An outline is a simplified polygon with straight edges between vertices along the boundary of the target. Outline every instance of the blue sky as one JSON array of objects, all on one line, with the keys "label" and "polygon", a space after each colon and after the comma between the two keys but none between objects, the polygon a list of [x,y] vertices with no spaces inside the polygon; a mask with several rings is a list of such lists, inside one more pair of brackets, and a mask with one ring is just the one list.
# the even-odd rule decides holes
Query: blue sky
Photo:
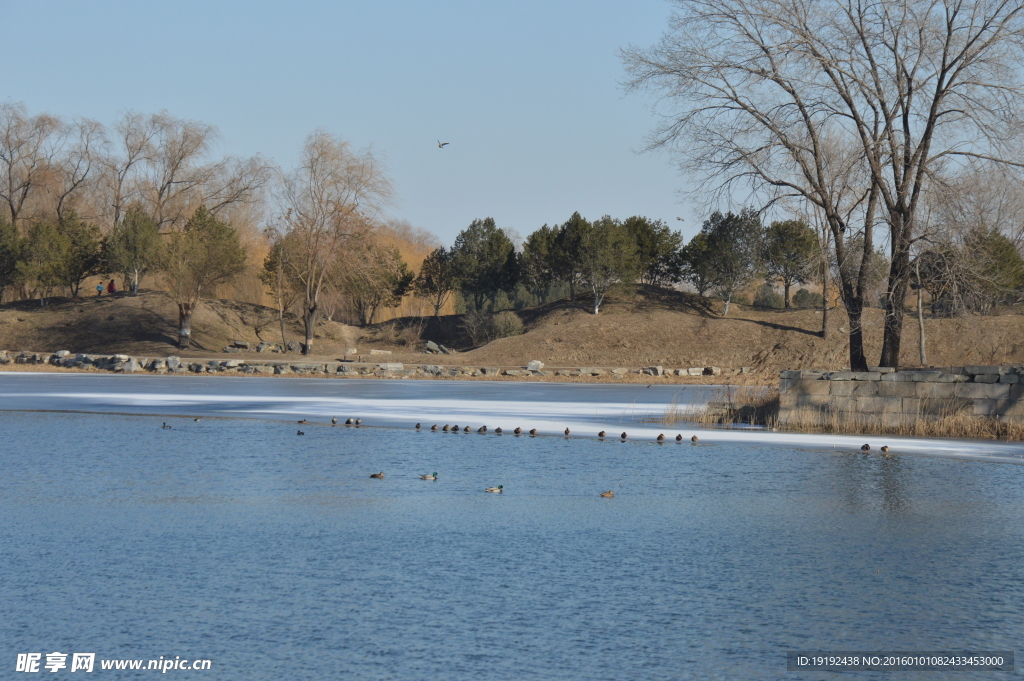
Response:
[{"label": "blue sky", "polygon": [[[216,125],[221,133],[219,154],[263,155],[286,167],[293,163],[306,135],[318,127],[383,154],[397,190],[397,203],[388,214],[434,232],[447,244],[474,218],[490,216],[524,236],[544,223],[562,222],[577,210],[587,217],[644,215],[666,221],[689,237],[701,223],[677,192],[685,185],[664,153],[637,153],[655,122],[646,96],[625,95],[620,84],[626,76],[617,52],[622,47],[652,45],[666,28],[671,6],[663,0],[530,1],[511,3],[462,2],[104,2],[2,3],[7,62],[2,97],[26,104],[31,113],[48,112],[65,117],[85,116],[110,125],[124,110],[159,111]],[[442,151],[437,139],[451,143]]]}]

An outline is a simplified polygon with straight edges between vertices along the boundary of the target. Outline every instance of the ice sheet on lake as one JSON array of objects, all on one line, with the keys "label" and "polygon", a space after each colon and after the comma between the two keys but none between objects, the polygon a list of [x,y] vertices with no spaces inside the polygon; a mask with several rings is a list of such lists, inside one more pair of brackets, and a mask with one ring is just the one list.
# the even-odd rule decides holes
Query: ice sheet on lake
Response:
[{"label": "ice sheet on lake", "polygon": [[981,441],[782,433],[753,429],[712,429],[683,424],[672,426],[659,424],[669,409],[681,414],[702,406],[716,393],[713,386],[499,382],[371,380],[177,376],[130,376],[20,372],[0,372],[0,410],[32,410],[151,414],[166,416],[212,416],[307,420],[326,423],[334,416],[342,422],[349,417],[360,417],[366,426],[409,427],[418,422],[428,429],[432,424],[512,429],[518,426],[548,435],[561,435],[567,426],[574,436],[593,437],[602,429],[615,439],[625,430],[630,440],[652,440],[663,432],[672,447],[677,433],[684,435],[684,446],[690,446],[690,436],[697,433],[700,444],[733,443],[817,449],[857,450],[867,442],[875,453],[885,443],[896,453],[1024,463],[1024,445]]}]

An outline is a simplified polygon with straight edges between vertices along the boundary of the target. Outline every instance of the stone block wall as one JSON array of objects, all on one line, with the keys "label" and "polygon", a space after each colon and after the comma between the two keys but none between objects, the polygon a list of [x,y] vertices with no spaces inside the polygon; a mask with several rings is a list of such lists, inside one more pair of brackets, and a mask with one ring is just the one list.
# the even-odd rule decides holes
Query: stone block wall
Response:
[{"label": "stone block wall", "polygon": [[932,370],[898,371],[883,368],[867,372],[798,370],[780,372],[780,423],[792,424],[817,414],[878,421],[887,426],[897,426],[911,423],[922,418],[936,418],[965,412],[975,416],[1013,422],[1024,422],[1024,365],[945,367]]}]

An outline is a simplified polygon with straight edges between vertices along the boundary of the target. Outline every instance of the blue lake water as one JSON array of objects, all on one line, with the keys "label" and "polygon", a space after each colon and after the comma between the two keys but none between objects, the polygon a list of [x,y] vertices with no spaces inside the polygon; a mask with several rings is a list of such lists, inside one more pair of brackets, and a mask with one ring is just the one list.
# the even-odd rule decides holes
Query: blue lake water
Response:
[{"label": "blue lake water", "polygon": [[[698,445],[655,444],[642,421],[661,412],[674,393],[631,386],[585,386],[422,382],[87,376],[0,375],[0,408],[45,411],[0,411],[0,669],[13,670],[17,652],[95,652],[98,659],[175,657],[212,659],[210,672],[167,672],[211,679],[692,679],[839,678],[834,674],[786,673],[786,650],[1014,650],[1024,631],[1024,467],[1010,464],[1015,450],[956,443],[900,443],[909,453],[890,459],[861,454],[840,438],[804,447],[768,432],[743,441],[705,430]],[[630,428],[630,440],[415,432],[406,421],[434,411],[476,427],[566,423]],[[350,413],[381,427],[331,428],[321,422]],[[945,672],[940,678],[1001,678],[1011,674]],[[142,672],[97,671],[101,678],[138,678]],[[854,673],[853,678],[894,678],[893,674]],[[503,494],[485,494],[483,488],[501,484]],[[438,471],[436,482],[417,478]]]}]

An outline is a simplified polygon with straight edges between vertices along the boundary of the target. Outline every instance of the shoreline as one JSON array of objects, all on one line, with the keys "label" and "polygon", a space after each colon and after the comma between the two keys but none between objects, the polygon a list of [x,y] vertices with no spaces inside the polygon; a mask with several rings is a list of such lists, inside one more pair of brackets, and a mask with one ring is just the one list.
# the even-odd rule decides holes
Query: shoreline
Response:
[{"label": "shoreline", "polygon": [[359,362],[348,360],[306,358],[297,360],[252,358],[212,359],[208,357],[136,357],[120,354],[73,354],[67,351],[52,353],[23,351],[19,353],[0,350],[0,371],[15,371],[94,374],[113,373],[133,375],[205,375],[405,380],[486,381],[511,381],[563,383],[733,386],[738,385],[774,385],[778,379],[744,367],[739,369],[712,367],[669,369],[659,366],[637,367],[547,367],[541,362],[531,362],[524,366],[485,366],[456,364],[381,362]]}]

